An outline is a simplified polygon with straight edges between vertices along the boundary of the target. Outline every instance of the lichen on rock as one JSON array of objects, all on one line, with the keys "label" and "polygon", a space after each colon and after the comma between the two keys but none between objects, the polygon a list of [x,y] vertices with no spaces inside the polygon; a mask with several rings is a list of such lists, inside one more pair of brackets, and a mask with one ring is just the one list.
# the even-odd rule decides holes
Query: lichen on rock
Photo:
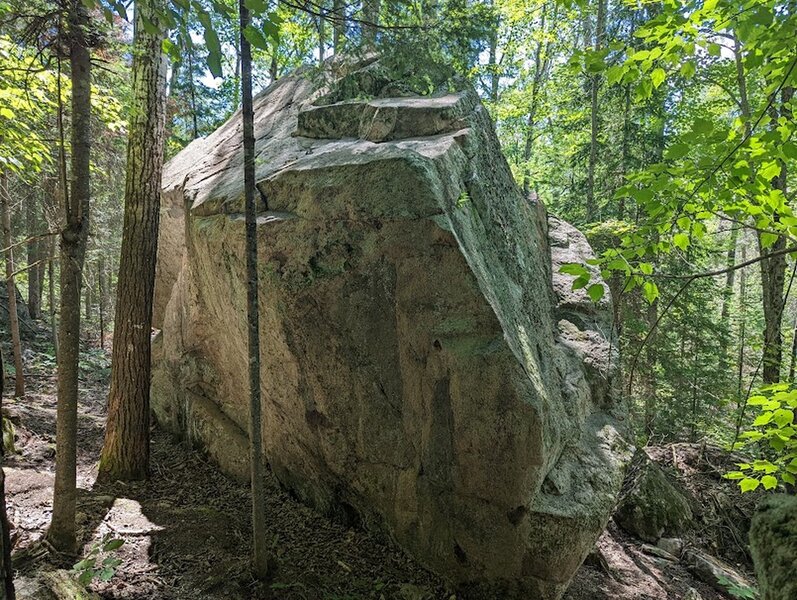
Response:
[{"label": "lichen on rock", "polygon": [[[482,597],[559,598],[606,523],[619,490],[628,453],[619,425],[625,412],[613,395],[612,377],[616,362],[609,297],[594,306],[581,291],[571,292],[558,263],[589,258],[592,251],[579,231],[551,218],[552,245],[543,206],[522,196],[504,159],[487,112],[470,88],[433,96],[389,95],[400,86],[370,60],[324,85],[301,73],[278,80],[254,100],[258,188],[266,201],[258,217],[264,429],[263,443],[273,471],[285,486],[323,512],[357,518],[364,526],[385,532],[424,565]],[[155,311],[155,324],[162,329],[155,352],[152,402],[159,421],[202,444],[226,471],[242,470],[242,444],[208,440],[236,425],[245,437],[247,418],[247,363],[240,115],[236,115],[212,135],[193,143],[166,165]],[[211,427],[207,401],[216,406],[224,424]]]}]

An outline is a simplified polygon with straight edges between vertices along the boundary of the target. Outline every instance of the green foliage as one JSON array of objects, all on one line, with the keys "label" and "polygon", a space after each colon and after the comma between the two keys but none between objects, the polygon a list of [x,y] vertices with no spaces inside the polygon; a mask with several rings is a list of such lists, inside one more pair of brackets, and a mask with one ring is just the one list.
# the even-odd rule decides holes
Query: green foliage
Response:
[{"label": "green foliage", "polygon": [[747,405],[758,411],[746,430],[739,435],[740,440],[734,445],[734,449],[742,448],[752,453],[753,461],[737,464],[739,469],[725,474],[725,478],[738,481],[741,491],[746,492],[758,489],[771,490],[776,488],[779,481],[793,486],[797,481],[797,429],[794,424],[797,407],[797,389],[785,383],[765,387],[748,399]]},{"label": "green foliage", "polygon": [[94,579],[105,582],[110,581],[114,576],[117,568],[123,561],[113,555],[124,544],[124,540],[115,538],[109,532],[98,541],[91,545],[89,551],[84,558],[75,564],[71,570],[81,585],[88,586]]},{"label": "green foliage", "polygon": [[758,598],[759,594],[757,588],[741,585],[721,575],[718,578],[718,583],[725,588],[728,594],[740,600],[754,600]]}]

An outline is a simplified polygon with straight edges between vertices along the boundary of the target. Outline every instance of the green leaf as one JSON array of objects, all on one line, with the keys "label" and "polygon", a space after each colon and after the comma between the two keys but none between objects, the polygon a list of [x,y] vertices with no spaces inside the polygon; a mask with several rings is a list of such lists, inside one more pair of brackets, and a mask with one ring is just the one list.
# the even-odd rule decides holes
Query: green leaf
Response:
[{"label": "green leaf", "polygon": [[267,9],[267,4],[266,0],[245,0],[244,5],[252,12],[257,15],[264,13]]},{"label": "green leaf", "polygon": [[81,572],[78,577],[78,582],[85,586],[88,586],[95,575],[95,571],[92,569],[88,569]]},{"label": "green leaf", "polygon": [[222,64],[221,66],[222,54],[221,47],[218,36],[213,27],[208,13],[199,13],[198,18],[204,29],[204,38],[208,53],[207,62],[209,70],[214,77],[222,77]]},{"label": "green leaf", "polygon": [[782,473],[781,474],[781,479],[785,482],[794,485],[797,483],[797,480],[794,475],[788,472],[784,472]]},{"label": "green leaf", "polygon": [[590,278],[589,274],[585,274],[587,275],[582,275],[577,278],[573,281],[572,288],[574,290],[581,289],[587,286],[589,282]]},{"label": "green leaf", "polygon": [[687,155],[690,151],[690,147],[687,143],[679,142],[673,144],[668,147],[665,153],[665,157],[669,160],[676,160],[681,158]]},{"label": "green leaf", "polygon": [[673,237],[673,244],[683,251],[686,251],[690,243],[689,236],[684,233],[676,233]]},{"label": "green leaf", "polygon": [[648,303],[651,304],[659,297],[659,291],[657,286],[654,282],[650,281],[646,281],[643,285],[643,293]]},{"label": "green leaf", "polygon": [[268,41],[261,31],[257,29],[253,26],[249,24],[244,31],[244,35],[247,41],[254,47],[264,50],[268,50],[270,45]]},{"label": "green leaf", "polygon": [[701,117],[697,117],[692,124],[692,129],[694,133],[699,134],[707,134],[711,132],[714,127],[713,123],[709,120]]},{"label": "green leaf", "polygon": [[778,235],[773,233],[763,232],[760,237],[761,239],[761,244],[762,248],[766,249],[772,246],[778,239]]},{"label": "green leaf", "polygon": [[758,488],[760,484],[760,480],[753,478],[746,478],[741,480],[739,484],[742,492],[752,491]]},{"label": "green leaf", "polygon": [[785,409],[775,410],[772,420],[780,427],[783,428],[784,426],[792,424],[794,421],[794,415],[793,411]]},{"label": "green leaf", "polygon": [[591,300],[596,303],[600,301],[603,297],[605,292],[604,288],[602,284],[593,284],[587,288],[587,293]]},{"label": "green leaf", "polygon": [[766,425],[772,420],[773,414],[772,412],[764,412],[755,419],[752,426],[761,426]]},{"label": "green leaf", "polygon": [[112,539],[106,543],[103,547],[103,551],[108,552],[114,551],[122,546],[126,541],[122,539]]},{"label": "green leaf", "polygon": [[761,482],[765,488],[765,489],[769,490],[774,489],[777,485],[777,478],[771,475],[766,475],[761,478]]},{"label": "green leaf", "polygon": [[779,176],[781,172],[781,165],[779,161],[775,160],[763,164],[759,170],[759,174],[766,180],[770,180],[775,178]]},{"label": "green leaf", "polygon": [[568,263],[562,265],[559,270],[560,273],[576,276],[588,275],[588,271],[584,265],[579,263]]},{"label": "green leaf", "polygon": [[651,74],[651,78],[654,88],[657,90],[666,78],[666,72],[661,68],[655,68]]},{"label": "green leaf", "polygon": [[279,40],[279,36],[280,32],[279,28],[278,23],[270,19],[263,20],[263,32],[275,42]]},{"label": "green leaf", "polygon": [[607,80],[607,85],[612,85],[620,81],[624,74],[625,70],[622,65],[614,65],[616,66],[609,67],[606,74]]},{"label": "green leaf", "polygon": [[684,78],[689,79],[693,77],[696,71],[696,67],[694,61],[687,61],[682,65],[680,69],[680,73]]},{"label": "green leaf", "polygon": [[732,471],[734,472],[729,472],[723,475],[724,479],[735,480],[740,480],[745,478],[746,476],[743,472],[739,471]]},{"label": "green leaf", "polygon": [[710,43],[707,48],[709,55],[714,56],[720,56],[721,54],[721,47],[719,44],[715,43]]}]

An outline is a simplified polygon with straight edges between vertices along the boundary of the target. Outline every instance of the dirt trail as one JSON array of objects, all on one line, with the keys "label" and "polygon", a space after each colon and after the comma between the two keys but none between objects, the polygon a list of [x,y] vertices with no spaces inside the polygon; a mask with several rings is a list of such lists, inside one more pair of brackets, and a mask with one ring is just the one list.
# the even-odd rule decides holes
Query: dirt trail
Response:
[{"label": "dirt trail", "polygon": [[[277,566],[271,582],[255,582],[248,573],[248,554],[250,547],[249,488],[225,477],[197,451],[191,449],[156,427],[152,431],[152,475],[150,481],[134,484],[95,485],[96,465],[103,438],[107,389],[107,357],[95,354],[95,365],[84,371],[79,419],[78,522],[80,541],[85,553],[107,533],[126,542],[115,554],[122,561],[110,582],[93,582],[91,588],[107,600],[240,600],[259,599],[308,600],[467,600],[448,589],[443,581],[422,568],[383,537],[330,521],[288,496],[271,476],[268,482],[267,512]],[[16,426],[17,453],[5,458],[8,514],[14,525],[15,551],[29,552],[37,547],[50,520],[54,464],[55,382],[50,365],[29,379],[29,395],[21,401],[6,399],[4,405]],[[701,593],[704,600],[717,600],[725,597],[698,582],[681,566],[644,554],[639,543],[611,526],[597,544],[610,565],[587,564],[578,571],[564,600],[662,600],[683,598],[692,586]],[[49,600],[35,576],[45,568],[70,567],[77,559],[69,556],[60,560],[33,552],[33,557],[21,563],[16,582],[20,599]]]},{"label": "dirt trail", "polygon": [[[329,521],[287,496],[270,477],[267,507],[277,567],[272,580],[265,584],[252,581],[247,566],[250,544],[248,487],[229,480],[202,457],[156,427],[152,433],[152,477],[147,483],[100,485],[94,483],[104,424],[106,381],[88,380],[81,393],[78,481],[78,521],[80,541],[86,550],[107,532],[126,541],[116,555],[122,562],[110,583],[94,582],[91,587],[106,599],[129,600],[228,600],[266,598],[322,600],[451,598],[442,582],[410,560],[402,551],[374,535]],[[5,400],[5,405],[17,424],[17,454],[6,458],[8,516],[15,525],[16,551],[35,547],[50,520],[54,462],[55,400],[53,378],[32,379],[31,392],[23,401]],[[39,600],[43,592],[36,587],[32,576],[52,559],[43,558],[24,564],[17,580],[23,595]]]}]

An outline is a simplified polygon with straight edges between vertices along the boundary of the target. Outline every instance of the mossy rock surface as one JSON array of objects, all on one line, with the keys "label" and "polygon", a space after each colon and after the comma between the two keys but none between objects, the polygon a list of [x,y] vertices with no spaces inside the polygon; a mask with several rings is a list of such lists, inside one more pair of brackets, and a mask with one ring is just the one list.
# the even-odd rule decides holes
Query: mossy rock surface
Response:
[{"label": "mossy rock surface", "polygon": [[753,518],[749,536],[756,574],[763,600],[794,600],[797,596],[797,497],[780,494],[766,498],[762,503]]},{"label": "mossy rock surface", "polygon": [[693,514],[690,502],[686,495],[677,489],[668,475],[656,463],[651,460],[643,450],[639,450],[635,456],[624,484],[620,502],[613,518],[625,531],[645,541],[654,543],[663,536],[677,536],[683,534],[693,523]]}]

